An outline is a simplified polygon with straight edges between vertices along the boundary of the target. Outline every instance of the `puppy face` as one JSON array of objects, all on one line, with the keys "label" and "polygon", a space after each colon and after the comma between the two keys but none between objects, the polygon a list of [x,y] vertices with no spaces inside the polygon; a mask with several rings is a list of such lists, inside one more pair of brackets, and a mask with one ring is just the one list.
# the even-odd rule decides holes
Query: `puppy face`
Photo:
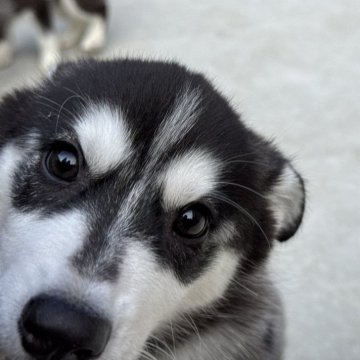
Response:
[{"label": "puppy face", "polygon": [[[110,322],[111,332],[102,351],[101,360],[138,359],[150,335],[187,313],[196,312],[220,300],[238,272],[254,272],[266,259],[274,239],[285,240],[293,235],[300,223],[304,205],[303,181],[285,158],[271,145],[245,127],[228,103],[201,75],[190,72],[175,64],[125,60],[120,61],[67,64],[60,67],[52,78],[35,89],[21,91],[5,99],[0,106],[0,300],[0,359],[44,359],[44,355],[30,355],[25,351],[21,322],[27,303],[40,295],[53,296],[95,312]],[[56,342],[47,359],[69,358],[72,350],[59,357]]]}]

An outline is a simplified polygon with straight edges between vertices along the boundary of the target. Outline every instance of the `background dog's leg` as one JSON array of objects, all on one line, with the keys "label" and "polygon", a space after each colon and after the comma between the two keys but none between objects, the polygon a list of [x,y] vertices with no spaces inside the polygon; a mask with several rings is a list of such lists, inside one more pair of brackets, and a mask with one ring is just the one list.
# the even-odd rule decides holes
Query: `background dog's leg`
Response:
[{"label": "background dog's leg", "polygon": [[1,22],[1,18],[0,20],[0,68],[6,67],[10,65],[12,61],[13,54],[12,47],[10,41],[8,37],[7,28],[8,24],[4,22]]},{"label": "background dog's leg", "polygon": [[39,5],[35,10],[35,16],[40,25],[40,30],[41,32],[39,44],[40,48],[40,65],[43,71],[51,71],[55,68],[61,57],[59,40],[52,26],[51,16],[50,11],[50,6],[48,2],[44,2]]},{"label": "background dog's leg", "polygon": [[106,22],[104,17],[100,15],[94,15],[89,18],[88,24],[88,28],[84,38],[80,45],[81,50],[88,52],[93,52],[98,51],[104,47],[106,43]]},{"label": "background dog's leg", "polygon": [[66,31],[61,37],[61,47],[64,49],[68,49],[76,46],[79,42],[84,32],[86,24],[83,22],[79,20],[70,20],[70,25],[69,27]]},{"label": "background dog's leg", "polygon": [[94,52],[104,48],[106,41],[106,3],[102,0],[81,1],[71,0],[60,0],[60,7],[65,15],[72,23],[69,33],[66,33],[62,42],[63,48],[74,46],[80,39],[84,33],[84,36],[80,43],[81,50],[88,52]]}]

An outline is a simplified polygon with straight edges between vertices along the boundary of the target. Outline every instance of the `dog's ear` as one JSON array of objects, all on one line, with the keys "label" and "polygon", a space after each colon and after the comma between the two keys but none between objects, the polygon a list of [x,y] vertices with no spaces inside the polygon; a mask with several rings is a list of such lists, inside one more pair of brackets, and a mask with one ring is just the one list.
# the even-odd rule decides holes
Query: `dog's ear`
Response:
[{"label": "dog's ear", "polygon": [[270,203],[270,208],[276,221],[275,228],[275,238],[280,241],[286,241],[294,235],[300,226],[303,217],[305,206],[305,188],[303,180],[299,174],[287,160],[283,165],[281,170],[276,177],[272,185],[268,196]]}]

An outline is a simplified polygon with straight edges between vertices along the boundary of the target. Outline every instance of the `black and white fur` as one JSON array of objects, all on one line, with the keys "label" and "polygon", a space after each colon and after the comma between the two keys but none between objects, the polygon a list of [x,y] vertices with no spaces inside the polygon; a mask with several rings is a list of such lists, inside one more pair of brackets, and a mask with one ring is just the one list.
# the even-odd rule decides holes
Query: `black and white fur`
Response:
[{"label": "black and white fur", "polygon": [[[9,37],[9,30],[13,21],[19,17],[23,12],[30,12],[33,16],[39,28],[40,65],[44,71],[52,70],[61,57],[61,48],[69,48],[75,46],[79,43],[81,50],[88,52],[92,52],[97,51],[106,45],[106,19],[107,13],[106,0],[0,0],[0,68],[11,64],[13,56],[12,46]],[[69,22],[69,27],[65,34],[60,38],[54,30],[54,9],[58,9]]]},{"label": "black and white fur", "polygon": [[[202,76],[174,63],[124,59],[111,61],[67,63],[60,66],[52,77],[36,88],[20,90],[2,100],[0,111],[0,360],[31,360],[22,347],[18,326],[23,309],[30,300],[40,294],[56,294],[101,313],[112,323],[112,333],[100,360],[220,360],[281,360],[284,343],[284,326],[281,302],[267,271],[267,259],[275,240],[285,241],[297,231],[304,209],[304,190],[303,181],[290,162],[270,143],[248,128],[223,96]],[[55,181],[44,171],[43,160],[52,145],[58,141],[70,143],[81,151],[84,161],[77,180],[69,184]],[[175,234],[172,227],[174,217],[186,205],[194,202],[206,204],[212,214],[211,227],[195,247]]]}]

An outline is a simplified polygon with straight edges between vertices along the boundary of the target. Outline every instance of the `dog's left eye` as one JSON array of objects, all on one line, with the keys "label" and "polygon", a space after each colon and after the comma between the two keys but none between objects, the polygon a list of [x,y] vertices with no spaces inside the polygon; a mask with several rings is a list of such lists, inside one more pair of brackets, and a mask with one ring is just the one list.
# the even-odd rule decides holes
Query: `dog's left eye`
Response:
[{"label": "dog's left eye", "polygon": [[79,156],[77,151],[72,145],[66,144],[60,144],[53,147],[49,152],[46,157],[45,164],[47,170],[50,175],[56,178],[67,182],[74,181],[78,175],[79,169]]},{"label": "dog's left eye", "polygon": [[199,238],[206,234],[209,226],[209,220],[210,216],[209,211],[204,205],[200,204],[193,204],[181,210],[176,219],[173,225],[174,232],[182,237],[190,239],[194,239]]}]

